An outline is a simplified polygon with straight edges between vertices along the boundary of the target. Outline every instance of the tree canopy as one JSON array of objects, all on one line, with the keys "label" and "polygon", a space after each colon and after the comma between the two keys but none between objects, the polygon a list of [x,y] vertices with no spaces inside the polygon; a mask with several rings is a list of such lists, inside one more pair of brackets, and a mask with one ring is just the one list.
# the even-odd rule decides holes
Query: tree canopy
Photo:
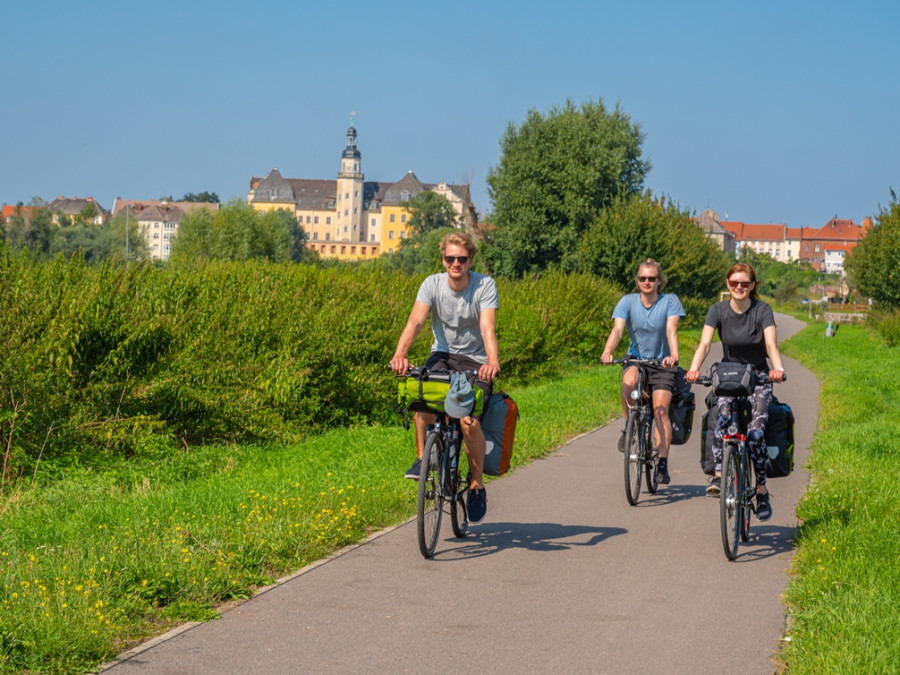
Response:
[{"label": "tree canopy", "polygon": [[304,245],[306,236],[296,219],[289,211],[277,209],[262,213],[245,204],[236,198],[214,212],[207,209],[197,209],[186,215],[179,224],[177,236],[172,246],[170,260],[177,263],[200,258],[240,261],[255,259],[267,259],[275,262],[298,261],[310,256]]},{"label": "tree canopy", "polygon": [[570,270],[576,267],[574,255],[580,237],[603,210],[616,198],[639,194],[651,165],[640,157],[644,136],[639,127],[617,106],[610,112],[600,100],[577,106],[571,101],[544,114],[531,109],[521,127],[510,122],[501,141],[501,162],[487,174],[488,191],[493,203],[491,238],[493,246],[488,249],[489,264],[495,274],[515,276],[552,267]]},{"label": "tree canopy", "polygon": [[445,227],[454,227],[459,219],[452,205],[445,197],[429,190],[422,192],[415,197],[403,203],[410,211],[410,219],[408,224],[411,230],[412,238],[429,231]]},{"label": "tree canopy", "polygon": [[900,204],[897,193],[891,188],[891,200],[887,207],[881,207],[874,219],[875,224],[858,243],[844,265],[847,271],[853,278],[860,293],[893,310],[900,310]]},{"label": "tree canopy", "polygon": [[659,262],[668,280],[667,290],[688,297],[700,299],[714,299],[723,287],[725,275],[731,260],[691,219],[689,214],[667,199],[654,197],[647,193],[640,195],[619,196],[591,223],[578,246],[575,258],[579,270],[601,276],[626,290],[634,288],[634,278],[640,263],[649,257]]}]

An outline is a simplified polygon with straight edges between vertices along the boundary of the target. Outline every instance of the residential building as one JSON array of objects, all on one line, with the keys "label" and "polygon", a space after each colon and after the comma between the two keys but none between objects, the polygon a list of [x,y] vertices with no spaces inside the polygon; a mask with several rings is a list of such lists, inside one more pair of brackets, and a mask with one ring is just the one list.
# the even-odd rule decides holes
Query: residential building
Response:
[{"label": "residential building", "polygon": [[262,212],[273,209],[286,209],[294,215],[307,236],[307,247],[317,252],[320,257],[347,260],[371,259],[383,253],[393,253],[410,233],[409,226],[410,210],[403,204],[425,191],[432,191],[447,198],[457,214],[459,227],[474,228],[476,221],[475,209],[471,201],[469,185],[454,185],[443,182],[435,184],[422,183],[411,170],[397,182],[366,181],[362,171],[361,154],[357,147],[357,131],[352,125],[346,135],[347,144],[341,155],[340,169],[335,180],[284,178],[276,167],[264,177],[251,177],[247,204]]},{"label": "residential building", "polygon": [[734,255],[736,251],[735,238],[734,234],[724,227],[721,222],[718,214],[709,209],[701,213],[696,220],[697,225],[703,229],[707,236],[711,239],[725,252]]},{"label": "residential building", "polygon": [[35,213],[41,207],[29,206],[9,205],[3,204],[0,213],[0,221],[4,225],[9,225],[14,217],[18,216],[22,216],[26,224],[29,224]]},{"label": "residential building", "polygon": [[84,198],[58,196],[46,206],[51,215],[51,223],[60,224],[61,217],[65,216],[74,221],[87,216],[89,224],[101,225],[109,219],[109,213],[94,198],[89,196]]},{"label": "residential building", "polygon": [[142,236],[146,242],[151,259],[164,261],[168,260],[172,244],[177,234],[179,224],[186,214],[201,208],[217,210],[219,205],[214,203],[192,202],[171,202],[156,200],[124,200],[116,197],[113,208],[113,217],[125,211],[128,219],[133,218],[134,229],[130,231],[136,236]]}]

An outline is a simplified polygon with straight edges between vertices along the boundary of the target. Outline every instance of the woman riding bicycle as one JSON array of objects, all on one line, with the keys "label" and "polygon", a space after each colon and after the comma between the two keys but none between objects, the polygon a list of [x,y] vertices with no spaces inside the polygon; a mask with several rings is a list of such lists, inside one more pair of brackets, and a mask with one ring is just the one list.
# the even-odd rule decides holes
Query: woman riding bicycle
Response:
[{"label": "woman riding bicycle", "polygon": [[[655,436],[659,457],[657,472],[659,482],[666,485],[671,481],[666,467],[671,437],[671,426],[668,413],[676,378],[676,365],[679,359],[677,329],[680,318],[686,314],[677,295],[661,293],[667,281],[658,262],[649,258],[640,264],[635,279],[638,292],[626,295],[618,302],[612,314],[613,328],[601,356],[601,361],[608,365],[614,362],[613,352],[627,329],[631,342],[628,351],[629,356],[641,359],[659,359],[663,366],[649,367],[649,384],[652,390],[652,403],[655,421]],[[627,419],[629,401],[637,381],[637,367],[631,366],[624,370],[621,394],[623,411]],[[624,429],[617,445],[620,452],[624,452]]]},{"label": "woman riding bicycle", "polygon": [[[756,274],[748,263],[737,263],[731,267],[726,276],[731,298],[711,305],[706,318],[699,343],[687,374],[687,382],[696,382],[700,375],[699,369],[708,354],[714,334],[718,330],[723,347],[724,361],[753,365],[757,371],[767,372],[771,381],[781,381],[785,372],[777,344],[776,325],[771,307],[758,299]],[[757,516],[761,521],[768,520],[772,513],[770,498],[766,484],[766,452],[764,433],[772,391],[772,382],[756,384],[753,394],[749,397],[752,415],[747,434],[750,456],[754,464],[756,479]],[[724,434],[729,421],[730,397],[719,397],[717,407],[717,424],[713,442],[715,472],[706,491],[709,496],[718,496],[721,489],[721,471]],[[767,355],[773,367],[769,370],[766,359]]]}]

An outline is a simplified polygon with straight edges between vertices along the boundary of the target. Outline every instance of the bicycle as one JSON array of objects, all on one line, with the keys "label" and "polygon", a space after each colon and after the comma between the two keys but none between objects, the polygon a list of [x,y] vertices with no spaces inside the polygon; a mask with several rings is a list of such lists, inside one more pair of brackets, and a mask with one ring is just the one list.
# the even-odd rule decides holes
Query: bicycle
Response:
[{"label": "bicycle", "polygon": [[[462,456],[463,438],[459,420],[440,410],[428,407],[427,412],[436,415],[435,422],[426,426],[426,435],[419,479],[417,505],[417,535],[420,552],[426,558],[432,557],[435,551],[445,505],[450,514],[452,531],[455,537],[462,538],[466,535],[469,523],[465,499],[472,478],[469,471],[463,479],[458,462]],[[424,368],[412,367],[407,374],[395,377],[413,377],[417,379],[427,374]],[[408,430],[408,419],[404,424]]]},{"label": "bicycle", "polygon": [[635,365],[639,371],[636,385],[627,404],[628,408],[625,430],[624,476],[626,497],[630,505],[636,505],[639,499],[642,470],[646,475],[648,493],[655,494],[659,484],[657,472],[658,451],[653,431],[654,418],[652,404],[652,394],[648,385],[649,380],[647,366],[660,366],[663,361],[656,359],[639,359],[627,356],[612,362],[623,365],[623,369]]},{"label": "bicycle", "polygon": [[[738,543],[749,541],[750,513],[757,513],[753,501],[754,491],[751,485],[751,467],[746,435],[750,417],[750,402],[748,396],[737,396],[730,399],[729,410],[730,420],[723,439],[721,486],[719,498],[720,523],[723,547],[728,560],[734,560],[737,554]],[[775,381],[770,379],[767,372],[757,371],[756,376],[756,384],[764,384]],[[697,383],[706,386],[712,386],[712,378],[708,375],[698,377]],[[781,383],[787,378],[782,376]]]}]

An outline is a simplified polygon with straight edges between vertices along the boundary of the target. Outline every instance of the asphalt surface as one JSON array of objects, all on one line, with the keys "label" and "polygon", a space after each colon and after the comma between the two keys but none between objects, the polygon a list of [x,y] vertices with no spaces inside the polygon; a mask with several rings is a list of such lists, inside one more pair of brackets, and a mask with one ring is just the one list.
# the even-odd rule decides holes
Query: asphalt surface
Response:
[{"label": "asphalt surface", "polygon": [[[792,405],[796,418],[796,469],[790,477],[769,480],[774,515],[767,523],[752,520],[749,542],[740,546],[735,562],[725,559],[720,536],[718,500],[705,497],[706,477],[699,468],[700,422],[706,388],[695,386],[698,408],[690,442],[672,449],[669,462],[672,483],[651,496],[643,485],[639,503],[631,507],[625,499],[622,456],[616,449],[621,419],[576,439],[551,454],[488,484],[488,515],[462,540],[454,539],[446,515],[434,559],[424,560],[418,551],[414,519],[301,571],[207,623],[186,625],[121,656],[105,672],[114,675],[157,673],[394,673],[472,671],[495,673],[706,673],[774,673],[774,660],[787,620],[780,596],[787,585],[797,502],[809,479],[803,468],[817,420],[818,381],[792,359],[784,359],[789,381],[776,386],[776,396]],[[779,339],[791,336],[803,324],[778,314]],[[703,369],[720,357],[715,343]],[[528,424],[528,411],[523,409],[520,424]]]}]

